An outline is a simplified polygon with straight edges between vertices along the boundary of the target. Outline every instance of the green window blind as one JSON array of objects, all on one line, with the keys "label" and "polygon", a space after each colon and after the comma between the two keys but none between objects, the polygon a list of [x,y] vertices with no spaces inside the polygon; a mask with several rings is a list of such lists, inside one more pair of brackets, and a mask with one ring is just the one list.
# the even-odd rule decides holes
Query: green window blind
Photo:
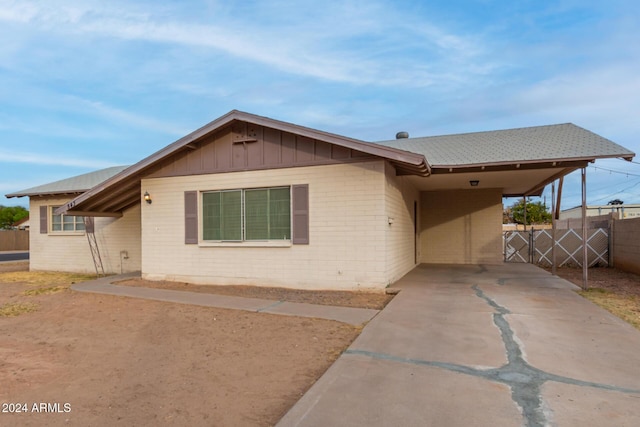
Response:
[{"label": "green window blind", "polygon": [[290,218],[290,188],[272,188],[266,189],[245,190],[245,240],[285,240],[290,239],[291,235]]},{"label": "green window blind", "polygon": [[205,193],[203,195],[203,240],[232,241],[238,241],[242,240],[242,193],[239,189],[235,191],[228,191]]}]

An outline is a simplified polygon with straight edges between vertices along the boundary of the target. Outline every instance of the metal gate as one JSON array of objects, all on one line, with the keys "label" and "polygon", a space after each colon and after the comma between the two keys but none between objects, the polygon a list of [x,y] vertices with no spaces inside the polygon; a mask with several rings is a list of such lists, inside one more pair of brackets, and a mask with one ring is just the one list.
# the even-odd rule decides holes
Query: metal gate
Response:
[{"label": "metal gate", "polygon": [[[552,245],[553,239],[552,230],[531,230],[529,231],[508,231],[504,233],[504,256],[505,262],[533,263],[542,266],[552,266]],[[583,258],[582,241],[582,229],[565,229],[556,231],[556,260],[557,266],[568,266],[581,267]],[[609,265],[609,230],[605,228],[588,229],[587,248],[588,267],[600,266],[605,267]]]}]

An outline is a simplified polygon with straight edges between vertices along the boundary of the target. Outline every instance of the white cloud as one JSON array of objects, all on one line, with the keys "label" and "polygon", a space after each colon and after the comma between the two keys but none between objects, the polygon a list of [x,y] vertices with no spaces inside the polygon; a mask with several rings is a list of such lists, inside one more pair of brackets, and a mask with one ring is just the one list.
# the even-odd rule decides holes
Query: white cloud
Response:
[{"label": "white cloud", "polygon": [[36,165],[49,165],[99,169],[113,166],[112,162],[103,161],[94,159],[80,158],[68,156],[56,156],[49,153],[45,154],[41,154],[25,152],[0,150],[0,163],[18,163]]},{"label": "white cloud", "polygon": [[[441,27],[401,12],[393,5],[382,2],[343,1],[328,5],[311,4],[298,8],[282,5],[278,7],[256,7],[251,16],[228,11],[218,14],[212,13],[209,23],[198,23],[199,16],[188,21],[173,17],[168,13],[152,13],[156,10],[149,7],[149,12],[128,8],[122,3],[107,7],[104,3],[51,1],[45,2],[20,2],[5,2],[0,20],[25,23],[45,31],[67,34],[106,37],[183,45],[188,47],[213,49],[234,57],[263,64],[288,73],[331,81],[372,85],[400,85],[410,87],[421,87],[447,82],[466,81],[469,75],[486,73],[493,65],[478,66],[474,59],[481,53],[480,44],[470,37],[454,34]],[[368,40],[366,50],[359,47],[364,38]]]}]

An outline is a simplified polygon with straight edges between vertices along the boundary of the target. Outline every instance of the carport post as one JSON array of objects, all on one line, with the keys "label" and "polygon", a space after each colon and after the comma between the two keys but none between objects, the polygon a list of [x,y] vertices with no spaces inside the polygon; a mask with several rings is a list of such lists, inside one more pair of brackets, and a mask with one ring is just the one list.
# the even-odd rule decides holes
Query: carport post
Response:
[{"label": "carport post", "polygon": [[583,258],[582,266],[583,268],[583,283],[582,287],[584,290],[588,290],[588,250],[587,246],[588,232],[586,217],[586,167],[583,167],[581,171],[582,183],[582,236],[583,244],[582,248]]},{"label": "carport post", "polygon": [[552,275],[556,275],[556,229],[555,206],[555,181],[553,181],[551,189],[552,191],[551,203],[552,203],[552,249],[551,247],[552,253]]},{"label": "carport post", "polygon": [[524,227],[524,231],[527,231],[527,197],[525,196],[523,196],[523,217]]}]

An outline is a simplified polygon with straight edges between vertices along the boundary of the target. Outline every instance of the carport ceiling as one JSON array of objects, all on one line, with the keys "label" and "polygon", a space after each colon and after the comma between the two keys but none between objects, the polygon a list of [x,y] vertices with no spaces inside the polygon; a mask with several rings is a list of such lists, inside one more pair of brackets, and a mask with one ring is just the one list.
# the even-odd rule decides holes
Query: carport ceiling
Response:
[{"label": "carport ceiling", "polygon": [[[576,167],[569,168],[552,168],[521,170],[483,171],[456,173],[437,173],[425,178],[410,175],[408,179],[421,191],[465,190],[497,188],[502,189],[503,196],[539,195],[547,184],[558,178],[574,171]],[[478,186],[471,186],[470,181],[479,181]]]}]

